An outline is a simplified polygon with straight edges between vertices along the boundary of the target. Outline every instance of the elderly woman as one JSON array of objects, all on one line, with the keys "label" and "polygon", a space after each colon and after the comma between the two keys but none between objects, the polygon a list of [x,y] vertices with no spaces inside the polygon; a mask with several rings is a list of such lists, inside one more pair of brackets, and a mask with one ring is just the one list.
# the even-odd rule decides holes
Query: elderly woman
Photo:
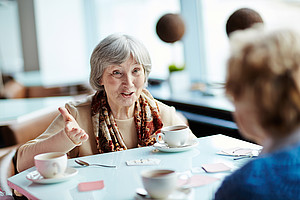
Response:
[{"label": "elderly woman", "polygon": [[[34,164],[33,158],[36,154],[54,151],[67,152],[69,157],[76,157],[108,152],[124,150],[137,147],[148,146],[155,143],[155,137],[162,127],[171,125],[184,124],[181,117],[177,115],[175,109],[155,100],[145,88],[149,74],[151,70],[151,62],[149,54],[144,45],[134,38],[127,35],[114,34],[107,37],[98,44],[92,53],[90,61],[91,66],[90,79],[91,86],[96,90],[95,94],[82,101],[67,103],[65,108],[59,108],[60,114],[52,123],[44,133],[34,140],[28,142],[19,148],[17,158],[17,170],[21,171],[33,166]],[[196,138],[191,132],[190,138]]]},{"label": "elderly woman", "polygon": [[233,34],[231,39],[232,45],[232,49],[231,56],[228,63],[228,72],[226,84],[226,93],[231,96],[236,109],[234,115],[243,135],[247,138],[263,145],[263,150],[258,158],[249,162],[244,166],[225,179],[215,195],[215,200],[254,199],[270,199],[275,200],[300,199],[300,96],[300,35],[290,30],[280,30],[269,32],[260,28],[256,28]]}]

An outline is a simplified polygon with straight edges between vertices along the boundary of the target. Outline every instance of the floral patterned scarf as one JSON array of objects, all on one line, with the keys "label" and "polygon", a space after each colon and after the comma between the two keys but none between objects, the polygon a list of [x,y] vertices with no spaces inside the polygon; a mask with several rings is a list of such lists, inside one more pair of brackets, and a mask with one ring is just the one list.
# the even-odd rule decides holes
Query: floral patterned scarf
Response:
[{"label": "floral patterned scarf", "polygon": [[[93,96],[91,110],[92,108],[92,118],[97,125],[94,128],[94,132],[97,133],[96,137],[97,143],[97,147],[100,153],[119,151],[127,149],[121,133],[118,128],[113,115],[108,104],[106,95],[105,91],[99,91]],[[159,113],[159,109],[157,103],[150,93],[144,88],[139,98],[135,104],[134,117],[138,140],[138,147],[147,146],[153,145],[156,140],[155,138],[157,133],[159,132],[163,125]]]}]

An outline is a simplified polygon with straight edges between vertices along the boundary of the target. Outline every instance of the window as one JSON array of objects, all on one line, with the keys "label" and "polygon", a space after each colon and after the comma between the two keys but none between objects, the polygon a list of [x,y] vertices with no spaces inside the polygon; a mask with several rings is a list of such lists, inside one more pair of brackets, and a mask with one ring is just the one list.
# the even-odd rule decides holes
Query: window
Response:
[{"label": "window", "polygon": [[[248,7],[257,10],[262,16],[267,27],[276,27],[285,26],[300,27],[292,23],[300,21],[300,3],[296,0],[188,0],[67,0],[33,0],[34,5],[38,52],[40,69],[45,75],[62,71],[66,71],[59,74],[63,75],[70,71],[78,73],[68,77],[75,80],[80,79],[87,79],[89,68],[89,58],[93,49],[101,39],[112,33],[117,32],[129,34],[138,38],[145,44],[151,55],[153,67],[150,77],[164,79],[168,77],[168,66],[173,63],[185,63],[191,81],[209,83],[223,83],[225,79],[226,63],[229,53],[228,39],[225,30],[226,21],[230,14],[240,7]],[[0,33],[0,71],[7,73],[18,72],[24,68],[20,32],[18,25],[18,2],[26,3],[27,1],[0,1],[0,24],[3,28]],[[165,43],[159,39],[156,33],[156,24],[160,17],[167,13],[181,13],[186,24],[186,32],[182,40],[172,44]],[[32,49],[26,48],[23,52],[30,53]],[[54,76],[48,76],[48,78],[58,78],[58,74]]]},{"label": "window", "polygon": [[300,12],[299,1],[295,0],[241,0],[202,0],[202,10],[198,10],[198,12],[202,12],[203,20],[203,32],[205,40],[205,51],[204,51],[206,63],[205,67],[206,69],[206,77],[208,82],[224,82],[226,70],[226,63],[229,53],[229,45],[227,36],[225,30],[225,25],[228,18],[234,11],[240,8],[245,7],[251,8],[257,11],[262,17],[267,28],[274,28],[290,26],[293,28],[300,28],[297,23],[300,19]]},{"label": "window", "polygon": [[22,48],[19,29],[18,10],[18,6],[16,1],[0,1],[0,25],[1,29],[0,34],[0,74],[1,76],[1,71],[8,74],[21,71],[23,67],[23,63]]},{"label": "window", "polygon": [[167,44],[160,40],[156,33],[156,24],[160,17],[168,13],[180,13],[180,4],[179,0],[125,0],[94,0],[94,5],[96,32],[96,39],[92,48],[96,46],[99,41],[108,35],[117,32],[123,33],[135,36],[144,43],[150,54],[152,61],[152,71],[150,77],[167,79],[168,73],[168,67],[172,62],[183,63],[183,45],[181,41],[171,44]]}]

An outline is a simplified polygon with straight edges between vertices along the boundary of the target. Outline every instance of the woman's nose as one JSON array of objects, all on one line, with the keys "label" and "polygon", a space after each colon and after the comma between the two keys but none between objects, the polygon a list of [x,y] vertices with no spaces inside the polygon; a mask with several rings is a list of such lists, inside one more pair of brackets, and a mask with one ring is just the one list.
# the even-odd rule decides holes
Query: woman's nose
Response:
[{"label": "woman's nose", "polygon": [[133,84],[133,77],[129,74],[125,74],[123,77],[123,84],[128,86],[132,86]]}]

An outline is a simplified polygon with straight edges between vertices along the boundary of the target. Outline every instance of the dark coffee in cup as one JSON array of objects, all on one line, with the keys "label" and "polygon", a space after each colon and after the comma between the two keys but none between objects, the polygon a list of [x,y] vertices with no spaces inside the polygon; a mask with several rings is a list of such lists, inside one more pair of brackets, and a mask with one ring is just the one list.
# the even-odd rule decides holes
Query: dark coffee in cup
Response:
[{"label": "dark coffee in cup", "polygon": [[172,170],[162,169],[155,169],[153,170],[146,170],[141,173],[142,179],[143,184],[145,189],[152,198],[155,198],[164,199],[176,189],[177,183],[177,176],[176,172]]},{"label": "dark coffee in cup", "polygon": [[173,126],[164,127],[161,129],[161,133],[158,134],[156,138],[157,142],[160,143],[165,143],[170,147],[179,147],[183,145],[185,145],[189,138],[190,131],[188,126],[184,125],[175,125]]}]

